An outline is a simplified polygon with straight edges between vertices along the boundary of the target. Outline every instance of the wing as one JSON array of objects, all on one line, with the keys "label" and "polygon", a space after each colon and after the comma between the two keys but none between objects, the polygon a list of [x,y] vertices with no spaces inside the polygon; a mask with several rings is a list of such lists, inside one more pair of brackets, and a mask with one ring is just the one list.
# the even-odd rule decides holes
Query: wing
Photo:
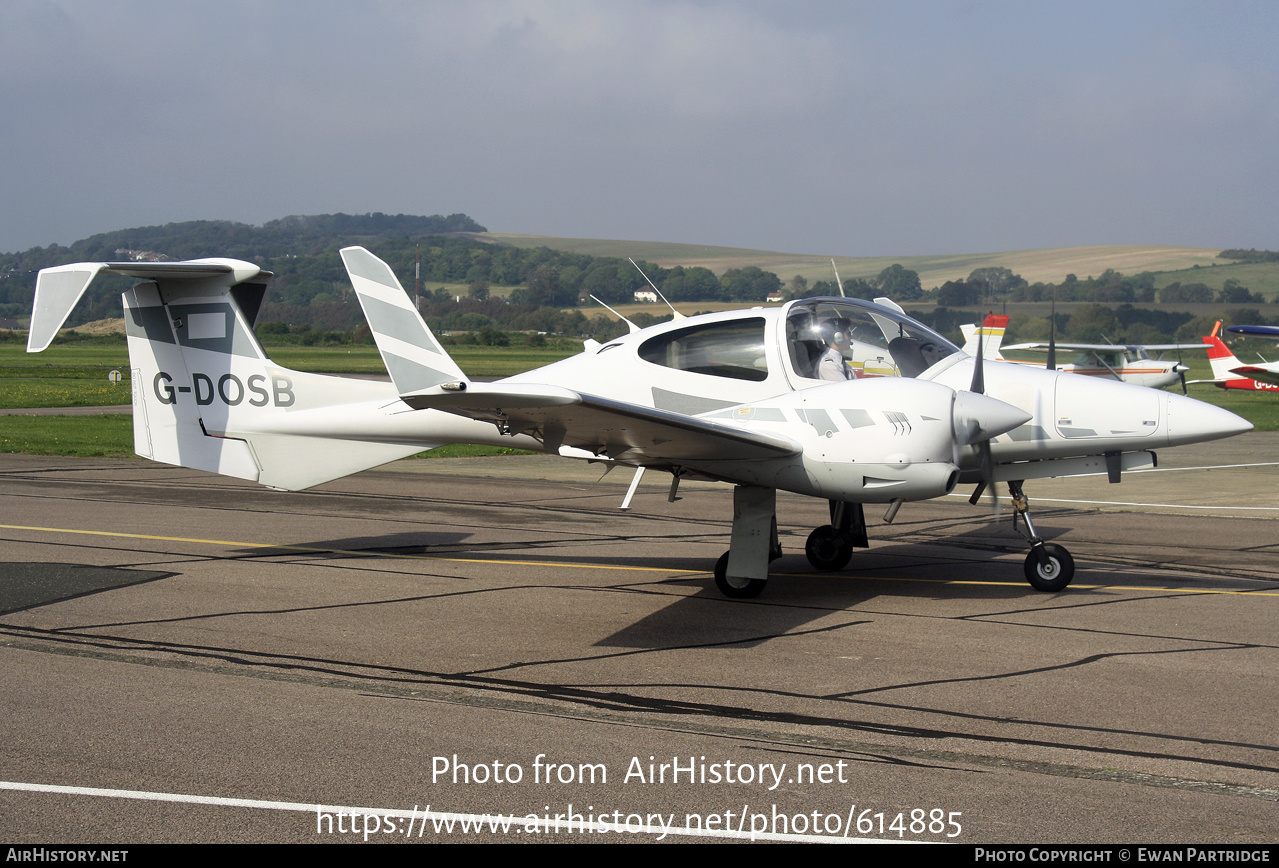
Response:
[{"label": "wing", "polygon": [[1207,349],[1208,345],[1201,342],[1197,344],[1163,344],[1141,345],[1133,345],[1134,347],[1139,346],[1147,351],[1165,352],[1174,351],[1203,350]]},{"label": "wing", "polygon": [[[1085,352],[1114,352],[1140,348],[1145,350],[1162,352],[1188,350],[1204,350],[1208,346],[1204,344],[1162,344],[1140,345],[1095,344],[1063,343],[1058,341],[1055,348]],[[1007,350],[1047,351],[1050,345],[1046,342],[1031,342],[1002,347]]]},{"label": "wing", "polygon": [[576,457],[603,456],[626,463],[671,468],[685,461],[712,459],[763,459],[785,457],[802,451],[798,445],[787,438],[548,385],[470,382],[424,323],[389,267],[363,248],[353,247],[340,251],[369,324],[402,401],[415,409],[435,409],[491,423],[504,433],[532,435],[542,441],[547,451],[581,450]]},{"label": "wing", "polygon": [[786,437],[739,428],[700,418],[618,401],[549,385],[454,383],[401,395],[401,400],[415,409],[437,409],[493,423],[505,432],[528,434],[542,440],[550,451],[566,446],[627,463],[670,468],[686,461],[713,459],[736,460],[773,459],[798,454],[802,447]]},{"label": "wing", "polygon": [[[1110,344],[1104,345],[1067,343],[1057,342],[1054,346],[1058,349],[1081,351],[1112,352],[1123,350],[1123,346]],[[1006,350],[1048,351],[1050,344],[1046,342],[1031,342],[1002,347]]]}]

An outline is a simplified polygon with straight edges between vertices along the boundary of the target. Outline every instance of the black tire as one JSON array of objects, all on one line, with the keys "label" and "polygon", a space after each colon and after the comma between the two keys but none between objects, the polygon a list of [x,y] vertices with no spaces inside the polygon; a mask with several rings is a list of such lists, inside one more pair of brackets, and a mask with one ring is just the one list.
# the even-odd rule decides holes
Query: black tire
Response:
[{"label": "black tire", "polygon": [[1032,549],[1024,562],[1024,574],[1031,586],[1038,591],[1052,593],[1064,590],[1072,580],[1075,570],[1073,559],[1064,547],[1049,543],[1042,546],[1048,562],[1046,566],[1041,564],[1038,553]]},{"label": "black tire", "polygon": [[808,538],[805,549],[806,556],[812,566],[818,570],[835,571],[843,569],[851,559],[853,548],[851,542],[841,541],[840,536],[831,525],[817,527]]},{"label": "black tire", "polygon": [[717,560],[714,570],[715,583],[721,592],[728,597],[738,599],[745,599],[757,597],[763,590],[766,584],[766,580],[756,579],[729,578],[727,575],[728,551]]}]

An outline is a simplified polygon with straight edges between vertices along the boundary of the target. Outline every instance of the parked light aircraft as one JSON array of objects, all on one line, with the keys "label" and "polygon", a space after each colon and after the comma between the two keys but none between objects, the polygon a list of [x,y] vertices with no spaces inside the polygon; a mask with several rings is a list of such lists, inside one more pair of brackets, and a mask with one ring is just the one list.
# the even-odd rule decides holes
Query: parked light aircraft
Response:
[{"label": "parked light aircraft", "polygon": [[[1205,349],[1199,344],[1128,345],[1063,343],[1054,341],[1016,344],[1001,348],[1013,351],[1023,350],[1047,352],[1050,348],[1081,352],[1073,362],[1054,366],[1059,371],[1107,378],[1154,388],[1164,388],[1182,380],[1184,392],[1184,374],[1190,369],[1178,361],[1162,358],[1166,352]],[[1009,316],[991,314],[986,317],[980,330],[987,358],[1030,366],[1044,366],[1038,362],[1004,359],[1000,347]],[[977,325],[960,326],[967,342],[963,350],[973,355],[979,335]],[[1159,358],[1151,358],[1151,352],[1159,352]]]},{"label": "parked light aircraft", "polygon": [[[361,247],[343,249],[343,260],[392,380],[391,384],[290,371],[270,361],[251,331],[271,274],[250,263],[223,258],[177,263],[79,263],[42,270],[37,281],[28,351],[45,349],[93,278],[105,272],[143,280],[123,295],[134,395],[134,451],[153,460],[248,479],[279,490],[303,489],[446,443],[496,444],[672,474],[672,499],[682,478],[716,479],[735,486],[730,548],[714,567],[717,586],[730,597],[752,597],[764,588],[770,561],[780,556],[776,517],[777,489],[830,500],[832,523],[812,531],[805,550],[817,569],[839,570],[867,540],[863,503],[890,503],[888,520],[902,503],[947,495],[960,481],[977,483],[973,503],[987,486],[1006,482],[1031,547],[1023,572],[1036,589],[1058,592],[1071,581],[1075,565],[1066,549],[1038,538],[1021,484],[1028,479],[1107,472],[1113,483],[1126,470],[1155,464],[1154,449],[1230,436],[1253,426],[1227,411],[1184,397],[1113,382],[976,359],[894,307],[853,299],[801,299],[779,308],[729,311],[676,319],[603,343],[589,341],[580,355],[498,382],[471,382],[430,332],[389,266]],[[836,382],[818,380],[817,365],[832,327],[838,327],[856,377]]]},{"label": "parked light aircraft", "polygon": [[[1191,380],[1192,384],[1202,383],[1213,384],[1222,389],[1258,391],[1279,391],[1279,363],[1245,364],[1237,358],[1220,337],[1222,323],[1218,321],[1210,335],[1202,338],[1208,349],[1208,354],[1214,376],[1213,380]],[[1271,327],[1251,326],[1233,326],[1228,330],[1249,334],[1261,334],[1276,336],[1275,332],[1261,331]]]}]

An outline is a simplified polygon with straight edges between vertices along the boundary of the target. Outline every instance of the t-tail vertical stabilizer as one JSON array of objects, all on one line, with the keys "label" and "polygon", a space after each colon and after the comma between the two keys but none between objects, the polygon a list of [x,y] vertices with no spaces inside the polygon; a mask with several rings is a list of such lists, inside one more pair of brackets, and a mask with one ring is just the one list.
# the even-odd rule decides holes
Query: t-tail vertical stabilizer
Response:
[{"label": "t-tail vertical stabilizer", "polygon": [[133,392],[135,452],[157,461],[250,480],[289,491],[302,489],[416,453],[435,444],[398,438],[395,425],[375,423],[405,409],[389,384],[296,372],[273,364],[252,334],[252,319],[271,275],[251,263],[222,259],[172,263],[84,263],[43,270],[38,277],[28,350],[35,353],[47,347],[93,278],[99,274],[115,274],[143,279],[123,296]]}]

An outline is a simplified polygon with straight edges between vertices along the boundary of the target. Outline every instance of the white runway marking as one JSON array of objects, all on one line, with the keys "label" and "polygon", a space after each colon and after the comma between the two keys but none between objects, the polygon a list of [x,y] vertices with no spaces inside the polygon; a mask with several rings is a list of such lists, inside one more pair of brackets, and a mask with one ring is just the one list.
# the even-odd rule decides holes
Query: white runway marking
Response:
[{"label": "white runway marking", "polygon": [[[1140,507],[1197,510],[1272,511],[1279,511],[1279,507],[1271,506],[1213,505],[1181,504],[1072,499],[1045,497],[1034,497],[1033,502],[1049,502],[1088,505]],[[1224,465],[1208,465],[1185,467],[1149,468],[1125,471],[1125,475],[1134,474],[1232,469],[1264,467],[1279,467],[1279,462],[1255,462]],[[1070,478],[1084,478],[1090,476],[1106,476],[1104,472],[1081,474]],[[950,497],[968,497],[969,495],[958,492],[951,492]]]},{"label": "white runway marking", "polygon": [[1036,497],[1034,502],[1053,502],[1092,505],[1102,505],[1167,508],[1175,509],[1212,510],[1279,511],[1279,507],[1259,506],[1241,506],[1231,505],[1225,506],[1157,503],[1111,501],[1093,500],[1082,500],[1059,498]]}]

